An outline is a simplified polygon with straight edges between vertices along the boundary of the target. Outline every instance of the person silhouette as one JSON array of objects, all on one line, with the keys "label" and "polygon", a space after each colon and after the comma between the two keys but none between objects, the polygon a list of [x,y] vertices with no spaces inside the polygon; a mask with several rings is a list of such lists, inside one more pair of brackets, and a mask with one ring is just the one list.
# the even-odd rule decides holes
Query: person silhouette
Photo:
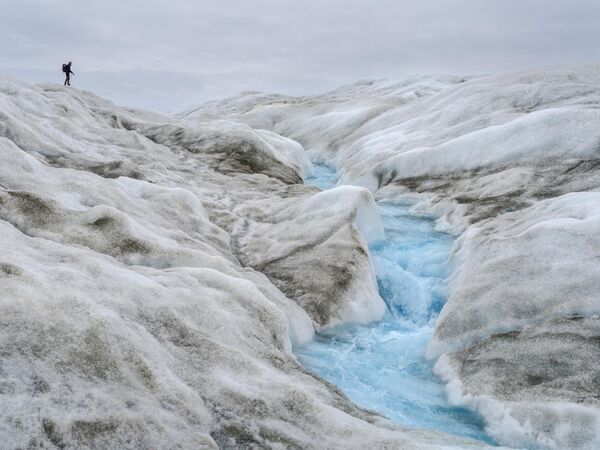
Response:
[{"label": "person silhouette", "polygon": [[69,61],[68,64],[63,64],[62,70],[66,77],[65,80],[64,85],[66,86],[70,86],[70,76],[71,74],[75,75],[74,72],[71,71],[71,67],[72,63],[73,62]]}]

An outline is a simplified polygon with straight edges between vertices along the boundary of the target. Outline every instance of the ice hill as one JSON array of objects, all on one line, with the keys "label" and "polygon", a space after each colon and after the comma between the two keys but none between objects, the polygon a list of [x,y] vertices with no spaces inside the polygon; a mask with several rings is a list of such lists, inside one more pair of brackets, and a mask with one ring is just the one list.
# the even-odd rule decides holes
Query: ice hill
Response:
[{"label": "ice hill", "polygon": [[[508,75],[472,77],[414,77],[398,81],[364,81],[319,96],[295,97],[250,93],[203,105],[173,117],[118,107],[91,94],[52,85],[35,86],[0,77],[0,435],[5,448],[480,448],[483,444],[439,432],[406,429],[352,404],[338,389],[303,370],[292,353],[292,345],[310,341],[315,330],[350,321],[367,322],[380,318],[385,310],[373,277],[368,245],[383,238],[374,199],[418,200],[414,213],[437,216],[437,227],[457,236],[449,298],[439,318],[429,352],[453,402],[481,412],[491,436],[506,446],[557,449],[596,449],[600,443],[600,65],[555,68]],[[336,165],[344,185],[325,192],[301,183],[312,169],[309,157]]]}]

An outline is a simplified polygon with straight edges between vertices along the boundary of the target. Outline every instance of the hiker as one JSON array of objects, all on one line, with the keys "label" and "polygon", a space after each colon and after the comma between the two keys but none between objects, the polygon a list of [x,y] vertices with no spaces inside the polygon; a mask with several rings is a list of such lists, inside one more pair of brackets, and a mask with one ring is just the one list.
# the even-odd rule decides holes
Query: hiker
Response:
[{"label": "hiker", "polygon": [[65,74],[66,78],[64,84],[66,86],[70,86],[70,76],[71,74],[75,75],[74,72],[71,71],[71,67],[72,63],[73,62],[69,61],[68,64],[63,64],[62,69]]}]

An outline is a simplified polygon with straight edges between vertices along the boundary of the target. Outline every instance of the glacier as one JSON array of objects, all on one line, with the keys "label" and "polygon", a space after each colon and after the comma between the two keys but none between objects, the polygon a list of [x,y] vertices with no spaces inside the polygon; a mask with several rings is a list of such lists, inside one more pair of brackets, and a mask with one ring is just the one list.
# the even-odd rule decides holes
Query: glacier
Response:
[{"label": "glacier", "polygon": [[[591,450],[600,447],[600,297],[600,64],[546,68],[510,74],[471,76],[413,76],[398,80],[363,80],[321,95],[297,97],[249,92],[170,115],[121,107],[87,92],[49,84],[34,85],[0,76],[0,435],[6,448],[486,448],[490,442],[513,448]],[[427,219],[432,231],[453,237],[446,254],[423,270],[438,274],[441,260],[448,269],[442,300],[435,302],[430,334],[421,340],[424,364],[429,364],[446,391],[438,395],[453,408],[479,415],[489,442],[454,435],[455,429],[413,429],[414,422],[371,410],[350,393],[304,368],[295,351],[337,331],[373,327],[390,313],[376,280],[377,252],[388,224],[378,205],[405,205],[411,217]],[[420,302],[403,305],[403,310],[427,323],[430,311]],[[339,177],[334,187],[320,171],[323,163],[336,167]],[[414,394],[409,385],[391,386]]]}]

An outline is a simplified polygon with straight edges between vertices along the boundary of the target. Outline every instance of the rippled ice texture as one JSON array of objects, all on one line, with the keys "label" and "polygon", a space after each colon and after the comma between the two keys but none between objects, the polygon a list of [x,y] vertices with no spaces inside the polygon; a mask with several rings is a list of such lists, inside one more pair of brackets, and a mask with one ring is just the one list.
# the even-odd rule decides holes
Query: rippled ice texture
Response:
[{"label": "rippled ice texture", "polygon": [[[379,203],[386,234],[385,242],[371,250],[381,295],[388,305],[388,313],[385,319],[373,325],[345,325],[318,336],[308,344],[295,350],[299,359],[308,368],[339,387],[357,404],[384,414],[395,421],[411,427],[437,429],[490,442],[484,433],[481,419],[467,410],[450,406],[446,399],[443,387],[432,372],[432,365],[424,356],[433,332],[433,323],[445,299],[444,284],[447,269],[446,263],[452,244],[452,237],[434,231],[433,220],[412,216],[407,205]],[[334,170],[319,163],[309,182],[325,190],[335,184],[336,176]]]}]

